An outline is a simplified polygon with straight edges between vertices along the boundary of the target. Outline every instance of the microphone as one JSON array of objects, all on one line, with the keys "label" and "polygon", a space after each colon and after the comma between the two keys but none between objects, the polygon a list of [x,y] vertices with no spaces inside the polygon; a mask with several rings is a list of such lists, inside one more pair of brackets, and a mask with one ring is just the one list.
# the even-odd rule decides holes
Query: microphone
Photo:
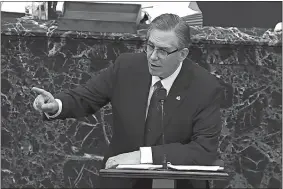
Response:
[{"label": "microphone", "polygon": [[165,88],[160,88],[157,94],[158,101],[161,103],[161,119],[162,135],[162,143],[164,150],[162,166],[163,166],[162,168],[163,170],[167,170],[168,169],[167,164],[167,159],[165,151],[165,146],[164,148],[165,142],[165,138],[164,121],[164,102],[166,98],[167,94],[167,92]]}]

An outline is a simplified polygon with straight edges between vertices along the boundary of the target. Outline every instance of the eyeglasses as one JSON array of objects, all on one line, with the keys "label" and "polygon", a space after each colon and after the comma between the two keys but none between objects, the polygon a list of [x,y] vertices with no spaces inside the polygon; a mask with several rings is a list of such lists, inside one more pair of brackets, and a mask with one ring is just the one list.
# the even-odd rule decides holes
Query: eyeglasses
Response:
[{"label": "eyeglasses", "polygon": [[155,49],[156,51],[156,52],[159,58],[164,59],[166,59],[168,55],[169,55],[178,51],[179,51],[178,47],[176,50],[169,52],[166,51],[166,50],[155,48],[155,46],[149,43],[147,43],[146,48],[143,50],[147,53],[148,53],[152,54]]}]

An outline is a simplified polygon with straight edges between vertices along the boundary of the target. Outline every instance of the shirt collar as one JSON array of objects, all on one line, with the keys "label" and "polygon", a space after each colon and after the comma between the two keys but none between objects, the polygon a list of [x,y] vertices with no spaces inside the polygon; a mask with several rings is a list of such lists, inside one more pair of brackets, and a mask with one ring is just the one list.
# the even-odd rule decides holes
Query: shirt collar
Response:
[{"label": "shirt collar", "polygon": [[[180,72],[183,62],[181,62],[177,69],[176,69],[174,73],[173,73],[169,76],[166,78],[162,80],[161,81],[161,82],[163,86],[167,91],[167,95],[168,94],[170,90],[173,83],[177,77]],[[152,86],[161,79],[157,76],[152,76],[152,81],[151,86]]]}]

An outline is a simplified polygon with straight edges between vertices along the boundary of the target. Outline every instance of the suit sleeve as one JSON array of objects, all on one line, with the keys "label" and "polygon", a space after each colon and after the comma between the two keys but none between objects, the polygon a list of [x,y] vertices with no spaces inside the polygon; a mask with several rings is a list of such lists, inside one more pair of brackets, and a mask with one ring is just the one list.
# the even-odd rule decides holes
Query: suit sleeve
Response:
[{"label": "suit sleeve", "polygon": [[97,75],[93,77],[84,84],[70,90],[54,95],[54,98],[62,100],[62,110],[60,114],[56,118],[52,118],[48,119],[45,114],[43,116],[43,120],[65,119],[68,118],[78,118],[93,114],[106,104],[109,103],[112,97],[116,79],[115,78],[118,71],[119,67],[120,58],[118,57],[114,64],[110,66]]},{"label": "suit sleeve", "polygon": [[173,164],[180,165],[212,165],[217,158],[217,151],[219,142],[219,138],[222,126],[221,120],[220,109],[220,103],[222,92],[219,87],[215,89],[205,106],[201,108],[193,119],[193,134],[190,142],[186,144],[176,143],[167,144],[163,146],[162,145],[154,146],[152,148],[153,164],[161,164],[164,150],[167,156],[167,160]]}]

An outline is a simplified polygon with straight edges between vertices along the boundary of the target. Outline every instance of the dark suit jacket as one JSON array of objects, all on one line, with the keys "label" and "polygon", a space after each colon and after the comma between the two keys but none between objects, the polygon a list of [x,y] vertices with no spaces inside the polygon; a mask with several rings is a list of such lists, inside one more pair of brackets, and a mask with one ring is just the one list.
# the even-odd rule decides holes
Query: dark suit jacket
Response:
[{"label": "dark suit jacket", "polygon": [[[139,147],[143,146],[147,100],[151,82],[151,76],[149,73],[146,55],[143,53],[132,54],[128,53],[119,56],[115,63],[95,77],[89,80],[86,84],[69,91],[55,95],[55,97],[61,100],[63,105],[62,112],[56,119],[75,118],[82,117],[94,113],[109,102],[112,104],[113,118],[113,129],[114,133],[108,150],[105,155],[104,164],[109,157],[124,153],[139,150]],[[214,162],[217,157],[218,139],[221,129],[220,106],[220,100],[221,88],[215,77],[203,68],[192,62],[186,59],[183,63],[180,73],[173,84],[164,104],[165,118],[164,122],[166,142],[165,149],[167,155],[167,159],[173,164],[187,164],[210,165]],[[156,128],[149,133],[152,149],[154,164],[162,164],[162,158],[163,154],[161,142],[162,129],[157,124]],[[177,96],[180,96],[180,100],[177,100]]]}]

